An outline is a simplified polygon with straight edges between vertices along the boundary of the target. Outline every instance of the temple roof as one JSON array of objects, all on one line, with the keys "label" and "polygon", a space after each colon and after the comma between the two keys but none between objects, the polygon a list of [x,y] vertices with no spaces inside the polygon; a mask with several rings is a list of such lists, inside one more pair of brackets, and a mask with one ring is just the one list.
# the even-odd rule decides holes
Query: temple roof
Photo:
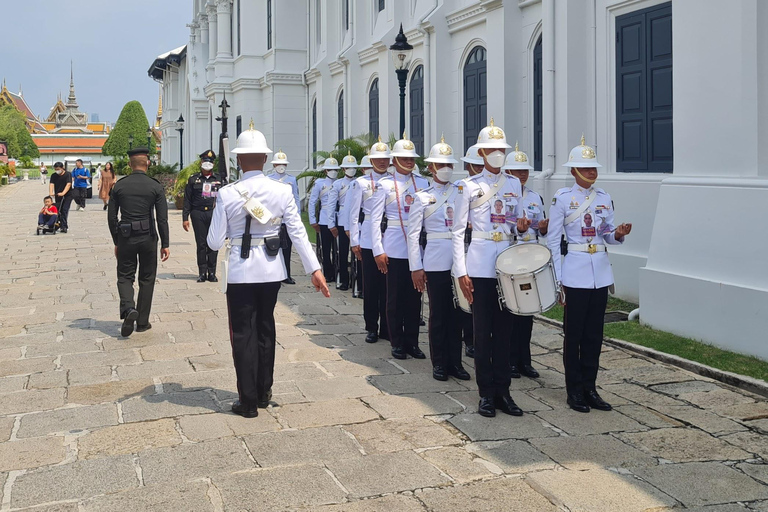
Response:
[{"label": "temple roof", "polygon": [[84,154],[101,154],[102,149],[109,135],[66,134],[68,135],[54,134],[33,134],[32,137],[34,141],[41,153],[48,154],[56,153],[65,154],[77,153]]},{"label": "temple roof", "polygon": [[22,93],[16,94],[9,91],[6,86],[5,81],[4,80],[2,86],[0,89],[0,105],[7,104],[11,104],[26,117],[28,129],[33,133],[45,132],[45,129],[40,122],[24,99]]}]

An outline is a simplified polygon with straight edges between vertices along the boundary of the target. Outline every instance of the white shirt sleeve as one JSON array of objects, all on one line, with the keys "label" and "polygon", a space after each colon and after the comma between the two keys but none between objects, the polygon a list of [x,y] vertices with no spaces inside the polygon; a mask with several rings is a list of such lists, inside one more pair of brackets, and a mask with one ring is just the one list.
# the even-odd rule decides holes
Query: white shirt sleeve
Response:
[{"label": "white shirt sleeve", "polygon": [[464,247],[464,241],[468,219],[470,200],[470,191],[467,182],[463,181],[458,185],[463,193],[456,194],[454,217],[454,223],[452,229],[453,269],[453,274],[457,277],[461,277],[467,275],[466,262],[466,257]]},{"label": "white shirt sleeve", "polygon": [[407,239],[407,244],[409,265],[411,272],[423,269],[423,264],[419,242],[422,227],[424,218],[424,204],[420,198],[419,194],[415,194],[413,203],[410,208],[408,220]]},{"label": "white shirt sleeve", "polygon": [[[283,217],[283,222],[286,226],[288,234],[294,245],[301,259],[306,273],[310,274],[321,268],[314,251],[310,243],[292,193],[287,201]],[[215,218],[218,207],[214,211],[214,218]]]},{"label": "white shirt sleeve", "polygon": [[318,223],[316,211],[317,211],[317,205],[319,198],[320,190],[322,189],[324,178],[317,178],[312,187],[308,205],[308,215],[310,224],[316,224]]},{"label": "white shirt sleeve", "polygon": [[206,241],[208,246],[212,249],[218,251],[224,246],[228,229],[228,225],[226,211],[224,205],[224,201],[219,201],[219,203],[213,211],[212,221],[211,222]]},{"label": "white shirt sleeve", "polygon": [[331,210],[330,215],[330,221],[328,225],[329,228],[338,227],[338,213],[336,212],[336,208],[338,201],[340,180],[336,180],[333,184],[328,194],[329,194],[328,203]]},{"label": "white shirt sleeve", "polygon": [[355,247],[360,245],[359,236],[359,215],[362,199],[362,188],[358,182],[354,181],[350,186],[350,189],[347,194],[347,199],[345,203],[349,222],[347,226],[350,232],[350,246]]},{"label": "white shirt sleeve", "polygon": [[549,217],[549,226],[547,238],[547,245],[552,254],[552,259],[557,281],[561,283],[561,271],[562,257],[560,251],[560,245],[561,237],[564,231],[565,209],[565,204],[558,200],[556,195],[555,202],[550,208]]},{"label": "white shirt sleeve", "polygon": [[388,193],[386,188],[380,183],[378,188],[371,199],[372,203],[371,210],[371,222],[370,224],[372,244],[372,249],[374,257],[384,254],[384,250],[382,240],[381,224],[384,213]]}]

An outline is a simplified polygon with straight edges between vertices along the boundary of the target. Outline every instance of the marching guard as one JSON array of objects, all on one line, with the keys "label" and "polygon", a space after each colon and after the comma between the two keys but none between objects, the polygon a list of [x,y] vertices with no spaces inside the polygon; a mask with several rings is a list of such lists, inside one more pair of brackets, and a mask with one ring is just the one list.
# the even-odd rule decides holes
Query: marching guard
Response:
[{"label": "marching guard", "polygon": [[[517,238],[517,244],[524,244],[539,243],[539,237],[546,237],[549,220],[545,218],[543,199],[539,194],[525,186],[529,177],[530,172],[533,168],[530,164],[527,154],[519,150],[519,146],[516,142],[515,150],[508,155],[505,164],[502,168],[507,174],[516,178],[520,181],[522,188],[522,196],[519,201],[523,217],[529,219],[531,224],[528,231],[521,233]],[[533,315],[512,315],[513,322],[511,350],[510,354],[511,378],[520,378],[521,374],[532,379],[540,376],[537,370],[532,366],[530,345],[533,325]]]},{"label": "marching guard", "polygon": [[[338,161],[332,157],[328,157],[322,165],[326,176],[315,181],[309,200],[309,220],[311,225],[320,236],[322,251],[322,264],[325,277],[327,282],[332,282],[336,280],[335,275],[336,270],[332,256],[334,244],[334,237],[330,230],[333,225],[336,211],[335,206],[331,201],[331,191],[338,174],[339,166]],[[319,217],[316,212],[318,201],[320,205]]]},{"label": "marching guard", "polygon": [[[274,180],[291,186],[298,211],[301,215],[301,205],[296,178],[286,173],[289,162],[285,153],[281,149],[275,155],[271,163],[273,167],[274,172],[268,176]],[[283,283],[292,285],[297,283],[291,276],[291,261],[292,243],[287,231],[287,226],[282,223],[280,233],[281,245],[287,276]]]},{"label": "marching guard", "polygon": [[[410,273],[406,231],[408,227],[408,217],[416,193],[429,187],[427,180],[414,173],[415,161],[418,156],[413,142],[408,140],[404,132],[403,138],[395,143],[391,153],[395,169],[392,176],[380,180],[373,198],[370,228],[374,255],[377,267],[381,273],[386,275],[387,298],[386,302],[387,318],[393,357],[397,359],[406,359],[408,354],[419,360],[427,357],[418,346],[421,298],[421,293],[414,288]],[[381,224],[386,218],[386,230]]]},{"label": "marching guard", "polygon": [[365,342],[374,344],[379,338],[389,340],[386,304],[386,276],[378,270],[373,252],[372,228],[371,230],[373,198],[375,192],[380,186],[380,181],[388,176],[387,172],[391,161],[389,146],[380,138],[371,148],[368,156],[363,158],[361,166],[365,172],[367,163],[371,168],[370,173],[356,179],[352,184],[349,199],[350,243],[355,256],[362,262],[363,276],[363,303],[366,335]]},{"label": "marching guard", "polygon": [[[462,292],[473,307],[473,318],[476,378],[480,396],[478,413],[487,417],[495,417],[497,408],[510,415],[521,416],[522,412],[508,393],[511,381],[509,361],[511,340],[511,313],[500,305],[495,268],[498,255],[511,244],[518,231],[525,233],[530,226],[520,214],[521,185],[518,179],[507,176],[500,171],[505,162],[505,151],[510,148],[502,129],[495,126],[492,118],[490,125],[482,129],[478,137],[477,147],[484,161],[484,170],[479,174],[462,182],[456,204],[456,219],[453,231],[454,274],[459,280]],[[472,238],[466,256],[464,250],[464,240],[467,223],[472,225]],[[512,218],[517,218],[517,224],[512,222]]]},{"label": "marching guard", "polygon": [[594,187],[600,167],[594,149],[586,144],[583,136],[580,145],[571,150],[568,162],[562,165],[570,168],[576,182],[572,187],[559,189],[552,200],[547,245],[552,253],[556,276],[563,289],[565,299],[564,328],[565,334],[564,357],[567,403],[575,411],[586,413],[592,408],[609,412],[613,408],[601,398],[595,389],[603,337],[604,318],[609,289],[613,287],[614,280],[606,245],[621,244],[632,229],[632,224],[627,223],[614,226],[614,206],[610,196],[603,189]]},{"label": "marching guard", "polygon": [[348,290],[350,285],[349,278],[350,278],[348,265],[349,257],[350,240],[346,229],[349,224],[347,216],[347,208],[345,207],[350,186],[354,182],[357,171],[357,159],[349,153],[342,161],[341,167],[344,171],[344,177],[334,182],[330,193],[330,200],[335,210],[333,226],[330,231],[338,241],[338,261],[337,259],[339,281],[336,288],[343,291]]},{"label": "marching guard", "polygon": [[212,248],[219,249],[227,245],[224,261],[227,304],[231,339],[239,400],[232,405],[232,412],[248,418],[257,417],[259,408],[268,407],[272,395],[276,334],[274,311],[281,283],[287,276],[282,260],[279,233],[283,224],[296,247],[306,272],[311,275],[312,285],[326,297],[330,295],[318,261],[310,244],[290,187],[270,179],[263,174],[263,168],[271,151],[263,134],[254,129],[252,121],[250,128],[238,137],[237,146],[233,151],[243,172],[242,179],[221,189],[207,241]]},{"label": "marching guard", "polygon": [[[452,183],[453,165],[459,163],[454,159],[452,147],[443,140],[433,146],[426,161],[433,178],[432,186],[416,194],[408,217],[408,253],[413,285],[419,293],[427,290],[430,305],[429,320],[429,343],[434,379],[445,382],[451,375],[461,380],[470,380],[471,376],[463,367],[461,361],[461,343],[460,320],[453,300],[451,270],[452,264],[452,232],[456,202],[459,188]],[[422,257],[422,241],[426,242]]]},{"label": "marching guard", "polygon": [[216,156],[212,150],[207,150],[199,156],[201,160],[201,172],[190,176],[185,189],[182,217],[183,221],[183,229],[188,232],[190,225],[190,217],[195,237],[199,275],[197,282],[201,283],[206,281],[217,282],[216,271],[217,258],[218,252],[209,247],[206,240],[212,219],[218,192],[221,186],[226,184],[226,178],[213,175],[214,163]]}]

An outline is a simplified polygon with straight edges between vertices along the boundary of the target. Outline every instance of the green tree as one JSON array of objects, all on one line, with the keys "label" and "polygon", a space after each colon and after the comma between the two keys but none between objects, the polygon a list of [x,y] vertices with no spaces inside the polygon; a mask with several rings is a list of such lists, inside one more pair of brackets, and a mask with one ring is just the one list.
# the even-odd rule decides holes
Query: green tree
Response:
[{"label": "green tree", "polygon": [[36,158],[40,156],[39,150],[32,138],[27,128],[25,117],[14,107],[10,105],[0,106],[0,139],[8,142],[8,156],[14,158],[20,159],[22,157]]},{"label": "green tree", "polygon": [[[133,147],[139,147],[146,146],[147,140],[147,131],[149,124],[146,114],[141,104],[137,101],[130,101],[124,106],[116,123],[102,149],[102,154],[116,157],[125,156],[130,146],[128,137],[133,136]],[[156,154],[156,141],[153,133],[151,137],[151,141],[149,149],[151,154]]]}]

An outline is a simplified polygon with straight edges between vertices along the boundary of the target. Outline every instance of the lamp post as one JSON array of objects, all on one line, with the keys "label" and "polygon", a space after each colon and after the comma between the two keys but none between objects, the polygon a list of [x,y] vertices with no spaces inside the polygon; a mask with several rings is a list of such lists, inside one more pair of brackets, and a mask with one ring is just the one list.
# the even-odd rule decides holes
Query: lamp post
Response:
[{"label": "lamp post", "polygon": [[131,133],[128,138],[129,144],[129,150],[132,150],[134,141],[134,137]]},{"label": "lamp post", "polygon": [[147,145],[148,149],[151,149],[151,143],[152,131],[151,127],[148,126],[146,133],[147,139]]},{"label": "lamp post", "polygon": [[221,132],[220,137],[218,170],[223,182],[229,179],[226,162],[229,157],[230,156],[225,154],[225,146],[224,142],[228,137],[228,121],[227,108],[231,106],[226,102],[226,93],[224,93],[222,101],[219,106],[221,110],[221,116],[216,118],[216,120],[221,122]]},{"label": "lamp post", "polygon": [[395,39],[395,43],[390,48],[394,63],[395,70],[398,80],[400,91],[400,128],[398,136],[402,136],[405,131],[405,90],[408,73],[408,68],[412,56],[413,46],[409,44],[405,35],[401,23],[399,32]]},{"label": "lamp post", "polygon": [[180,132],[179,133],[180,156],[179,161],[180,159],[180,170],[184,168],[183,163],[183,141],[184,123],[184,119],[181,114],[176,122],[177,126],[176,131]]}]

